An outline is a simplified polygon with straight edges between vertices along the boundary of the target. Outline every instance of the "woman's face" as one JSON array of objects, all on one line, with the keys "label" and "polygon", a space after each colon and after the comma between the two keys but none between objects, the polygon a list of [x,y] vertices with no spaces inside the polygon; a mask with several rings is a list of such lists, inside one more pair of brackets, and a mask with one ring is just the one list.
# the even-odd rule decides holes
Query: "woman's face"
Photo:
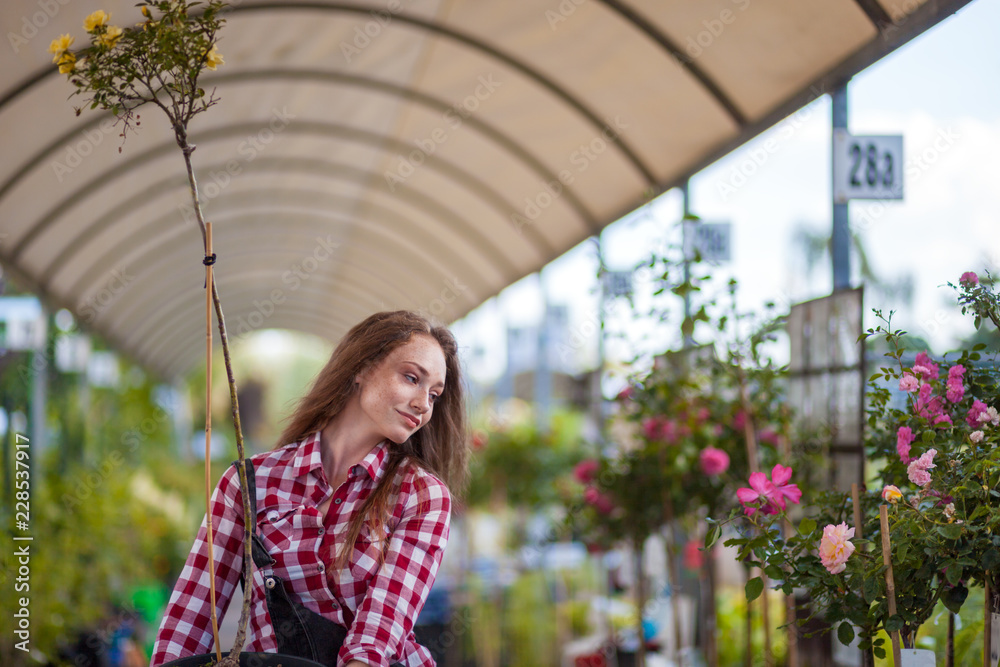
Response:
[{"label": "woman's face", "polygon": [[408,342],[396,348],[368,373],[358,376],[360,387],[360,403],[363,412],[373,423],[379,434],[398,444],[403,442],[431,420],[435,402],[445,389],[446,364],[443,350],[434,338],[425,334],[414,334]]}]

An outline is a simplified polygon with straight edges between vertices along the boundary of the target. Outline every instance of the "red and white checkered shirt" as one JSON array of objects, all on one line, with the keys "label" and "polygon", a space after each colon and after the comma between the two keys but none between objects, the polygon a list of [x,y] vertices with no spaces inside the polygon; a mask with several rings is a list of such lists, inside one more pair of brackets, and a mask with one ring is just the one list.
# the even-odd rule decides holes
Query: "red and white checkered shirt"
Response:
[{"label": "red and white checkered shirt", "polygon": [[[350,630],[339,655],[339,666],[354,660],[380,667],[399,661],[408,667],[434,667],[430,651],[416,643],[412,628],[437,574],[449,533],[451,497],[445,483],[416,465],[400,469],[394,491],[395,504],[386,525],[389,543],[379,567],[380,542],[373,538],[368,523],[364,524],[347,568],[337,572],[332,566],[350,522],[386,470],[389,443],[386,439],[349,471],[348,478],[336,491],[330,487],[321,462],[320,431],[301,441],[252,457],[256,471],[258,532],[275,562],[273,573],[285,581],[302,604]],[[154,647],[151,667],[179,657],[214,651],[211,623],[206,524],[204,520],[167,606]],[[217,615],[221,621],[242,575],[244,521],[238,471],[231,465],[222,476],[210,502],[213,531]],[[278,646],[265,603],[263,574],[254,567],[253,593],[246,651],[276,652]],[[325,518],[317,507],[333,496]]]}]

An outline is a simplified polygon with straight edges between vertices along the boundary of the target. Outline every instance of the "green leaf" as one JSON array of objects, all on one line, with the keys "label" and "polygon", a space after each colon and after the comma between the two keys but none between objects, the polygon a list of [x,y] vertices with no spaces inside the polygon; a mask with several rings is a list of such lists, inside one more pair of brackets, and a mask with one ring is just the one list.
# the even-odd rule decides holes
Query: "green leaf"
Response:
[{"label": "green leaf", "polygon": [[721,531],[721,526],[718,524],[712,524],[708,530],[705,541],[705,548],[706,550],[711,548],[719,538]]},{"label": "green leaf", "polygon": [[763,591],[764,585],[761,577],[754,577],[747,582],[745,589],[747,600],[749,603],[759,597]]},{"label": "green leaf", "polygon": [[991,548],[984,553],[982,560],[983,569],[987,571],[995,570],[1000,563],[1000,550],[995,548]]},{"label": "green leaf", "polygon": [[815,520],[809,517],[806,517],[800,522],[799,527],[799,535],[806,535],[810,534],[816,530],[817,524]]},{"label": "green leaf", "polygon": [[948,524],[946,525],[938,526],[937,530],[944,538],[951,540],[956,540],[960,538],[962,534],[962,526],[958,524]]},{"label": "green leaf", "polygon": [[885,649],[880,646],[873,648],[873,652],[876,657],[880,659],[886,659],[886,653]]},{"label": "green leaf", "polygon": [[947,567],[945,571],[945,575],[948,582],[954,586],[958,584],[961,581],[964,568],[959,563],[953,563]]},{"label": "green leaf", "polygon": [[838,633],[838,638],[843,645],[850,645],[855,637],[855,631],[849,622],[844,622],[839,625],[837,635]]},{"label": "green leaf", "polygon": [[863,596],[866,602],[871,603],[878,597],[879,589],[878,579],[875,577],[866,577],[863,584]]},{"label": "green leaf", "polygon": [[898,613],[889,618],[885,624],[886,631],[890,633],[899,631],[903,628],[905,623],[903,618]]}]

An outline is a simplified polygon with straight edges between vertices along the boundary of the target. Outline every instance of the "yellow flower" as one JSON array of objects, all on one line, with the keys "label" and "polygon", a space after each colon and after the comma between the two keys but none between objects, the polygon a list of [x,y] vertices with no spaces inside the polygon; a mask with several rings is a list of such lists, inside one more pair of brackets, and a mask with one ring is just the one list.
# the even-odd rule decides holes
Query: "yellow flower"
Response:
[{"label": "yellow flower", "polygon": [[75,40],[67,33],[52,41],[49,47],[49,52],[54,54],[53,61],[55,63],[59,62],[64,52],[67,51]]},{"label": "yellow flower", "polygon": [[148,6],[143,6],[142,5],[141,10],[142,15],[146,17],[147,19],[151,18],[151,14]]},{"label": "yellow flower", "polygon": [[123,33],[122,29],[117,26],[108,26],[105,32],[98,36],[98,42],[103,45],[109,48],[113,48],[121,37]]},{"label": "yellow flower", "polygon": [[106,24],[110,17],[111,16],[102,10],[97,10],[87,17],[84,22],[84,29],[88,32],[92,32],[97,28]]},{"label": "yellow flower", "polygon": [[60,73],[65,74],[71,73],[74,71],[76,62],[76,56],[71,52],[65,52],[61,57],[58,63]]},{"label": "yellow flower", "polygon": [[217,67],[219,65],[225,64],[222,56],[218,53],[215,45],[213,45],[206,55],[206,64],[207,68],[214,71]]}]

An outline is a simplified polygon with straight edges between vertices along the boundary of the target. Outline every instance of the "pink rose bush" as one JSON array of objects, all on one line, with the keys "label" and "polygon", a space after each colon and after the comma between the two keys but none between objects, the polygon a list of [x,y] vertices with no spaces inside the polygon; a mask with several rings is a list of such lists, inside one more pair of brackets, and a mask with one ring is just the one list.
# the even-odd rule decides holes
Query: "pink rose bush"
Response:
[{"label": "pink rose bush", "polygon": [[[889,344],[885,362],[871,377],[866,397],[865,450],[877,483],[859,494],[860,525],[855,525],[853,502],[846,489],[820,494],[809,486],[793,485],[784,468],[748,476],[748,485],[737,489],[739,504],[724,521],[711,521],[706,545],[718,540],[726,523],[739,522],[751,525],[724,542],[737,549],[741,560],[762,567],[785,594],[800,590],[812,601],[810,607],[838,631],[838,639],[849,644],[858,628],[860,647],[884,659],[887,647],[879,632],[897,630],[911,646],[917,629],[943,604],[953,614],[962,609],[971,588],[982,587],[988,579],[994,590],[1000,589],[1000,545],[994,541],[1000,532],[1000,404],[1000,378],[995,357],[987,357],[982,343],[942,358],[924,350],[911,357],[901,341],[905,334],[892,328],[889,319],[876,312],[882,322],[864,335]],[[974,316],[976,327],[989,322],[1000,329],[1000,298],[993,290],[993,279],[968,273],[955,285],[963,311]],[[889,615],[884,572],[880,512],[886,513],[896,594],[897,615]],[[761,582],[746,585],[748,600],[761,594]],[[799,519],[789,518],[789,509],[797,505]]]}]

